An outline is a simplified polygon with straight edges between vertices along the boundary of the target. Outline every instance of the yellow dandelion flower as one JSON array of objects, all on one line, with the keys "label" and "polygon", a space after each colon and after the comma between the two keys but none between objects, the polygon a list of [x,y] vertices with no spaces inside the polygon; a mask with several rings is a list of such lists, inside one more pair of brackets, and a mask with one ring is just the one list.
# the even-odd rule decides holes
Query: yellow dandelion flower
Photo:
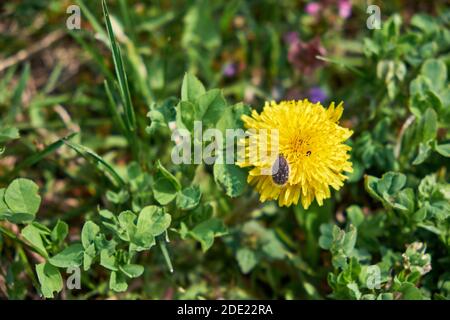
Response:
[{"label": "yellow dandelion flower", "polygon": [[[254,109],[251,116],[241,116],[248,133],[241,143],[244,147],[245,153],[237,163],[240,167],[252,167],[248,176],[248,181],[260,194],[260,201],[277,200],[280,206],[289,206],[293,204],[297,204],[300,198],[303,206],[306,210],[315,198],[319,205],[323,205],[323,200],[330,197],[330,186],[337,190],[343,185],[343,181],[347,178],[342,172],[352,172],[352,165],[349,160],[351,147],[343,143],[351,136],[352,130],[339,126],[338,122],[343,112],[343,106],[341,102],[336,108],[334,102],[326,109],[319,103],[312,103],[306,99],[301,101],[266,102],[263,110],[260,115]],[[268,138],[263,139],[262,131]]]}]

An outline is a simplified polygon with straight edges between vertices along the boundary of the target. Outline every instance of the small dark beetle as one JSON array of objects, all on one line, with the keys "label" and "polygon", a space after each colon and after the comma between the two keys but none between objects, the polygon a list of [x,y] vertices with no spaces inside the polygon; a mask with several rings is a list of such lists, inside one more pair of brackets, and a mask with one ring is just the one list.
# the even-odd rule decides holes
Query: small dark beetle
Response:
[{"label": "small dark beetle", "polygon": [[283,185],[288,181],[289,177],[289,166],[287,160],[281,155],[279,155],[277,159],[274,163],[272,167],[272,179],[274,183],[279,185]]}]

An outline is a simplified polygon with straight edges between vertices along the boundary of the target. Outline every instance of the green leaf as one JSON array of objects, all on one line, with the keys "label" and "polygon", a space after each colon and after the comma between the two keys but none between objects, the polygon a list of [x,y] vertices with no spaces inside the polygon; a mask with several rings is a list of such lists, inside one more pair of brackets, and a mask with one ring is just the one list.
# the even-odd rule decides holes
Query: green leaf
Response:
[{"label": "green leaf", "polygon": [[201,196],[201,192],[199,187],[197,186],[192,186],[180,191],[177,195],[177,199],[176,201],[177,207],[183,210],[189,210],[193,209],[199,204]]},{"label": "green leaf", "polygon": [[51,233],[51,237],[53,242],[57,243],[61,243],[66,237],[68,234],[69,229],[68,225],[64,221],[58,220],[57,224],[56,224]]},{"label": "green leaf", "polygon": [[163,102],[161,106],[156,106],[156,104],[152,105],[150,110],[147,115],[150,118],[151,122],[150,126],[145,129],[150,134],[154,134],[158,129],[163,128],[167,128],[169,123],[176,120],[176,108],[175,103],[176,105],[175,99],[171,98],[173,99],[168,99]]},{"label": "green leaf", "polygon": [[396,198],[397,194],[404,186],[406,182],[406,177],[404,174],[396,172],[387,172],[379,179],[374,177],[368,176],[365,177],[365,187],[367,192],[373,197],[377,200],[381,201],[386,207],[391,208],[395,207],[401,210],[405,210],[407,209],[400,205],[402,204],[396,203]]},{"label": "green leaf", "polygon": [[258,263],[258,259],[254,251],[251,250],[247,248],[239,248],[236,254],[236,258],[237,260],[242,273],[246,274],[250,272],[256,265]]},{"label": "green leaf", "polygon": [[87,221],[84,225],[82,229],[81,236],[81,241],[84,249],[88,249],[94,242],[96,238],[96,237],[100,231],[100,229],[98,225],[91,221]]},{"label": "green leaf", "polygon": [[128,286],[126,282],[126,279],[124,274],[120,272],[113,271],[110,276],[109,287],[113,290],[117,292],[123,292],[127,290]]},{"label": "green leaf", "polygon": [[448,144],[439,144],[441,145],[435,144],[434,148],[436,152],[437,152],[443,156],[446,157],[450,157],[450,143],[446,143]]},{"label": "green leaf", "polygon": [[357,229],[352,225],[350,225],[349,230],[349,231],[345,233],[343,241],[343,247],[342,247],[344,251],[347,256],[351,256],[355,246],[357,238]]},{"label": "green leaf", "polygon": [[39,187],[32,181],[24,178],[20,178],[13,181],[7,188],[5,192],[4,199],[5,202],[13,214],[11,217],[16,223],[29,221],[33,219],[38,210],[41,202],[41,198],[38,193]]},{"label": "green leaf", "polygon": [[108,190],[106,194],[107,200],[115,204],[123,204],[128,200],[130,196],[128,191],[124,189],[123,189],[118,192],[113,192],[112,190]]},{"label": "green leaf", "polygon": [[82,264],[83,254],[83,246],[80,244],[73,244],[66,248],[61,252],[54,256],[49,259],[49,262],[54,266],[61,268],[77,267]]},{"label": "green leaf", "polygon": [[354,282],[352,282],[346,285],[349,290],[350,290],[351,294],[354,299],[358,300],[360,299],[362,294],[361,293],[359,289],[358,284]]},{"label": "green leaf", "polygon": [[227,229],[224,224],[222,220],[215,218],[211,218],[199,224],[195,227],[189,233],[192,237],[201,243],[202,249],[204,253],[212,246],[215,237],[218,237],[227,234]]},{"label": "green leaf", "polygon": [[272,230],[266,230],[263,234],[261,239],[262,245],[261,249],[263,253],[272,259],[282,259],[284,258],[286,254],[286,250],[283,245],[283,244],[277,237],[274,231]]},{"label": "green leaf", "polygon": [[333,225],[329,224],[322,224],[320,227],[320,232],[321,234],[319,238],[319,245],[322,249],[326,250],[330,250],[333,244]]},{"label": "green leaf", "polygon": [[450,203],[447,198],[447,200],[439,200],[430,202],[426,201],[424,206],[427,212],[431,217],[435,217],[438,221],[443,221],[447,219],[450,215]]},{"label": "green leaf", "polygon": [[413,221],[418,222],[422,222],[426,217],[427,211],[425,207],[423,207],[416,211],[412,216]]},{"label": "green leaf", "polygon": [[375,199],[381,201],[383,201],[383,198],[378,194],[377,190],[377,186],[378,182],[380,179],[377,178],[369,175],[366,175],[364,178],[364,184],[366,192],[367,192]]},{"label": "green leaf", "polygon": [[136,232],[136,221],[137,215],[130,211],[125,211],[120,213],[118,220],[120,228],[120,233],[119,235],[123,241],[130,241],[134,236]]},{"label": "green leaf", "polygon": [[409,88],[410,92],[410,96],[413,97],[416,95],[420,95],[418,96],[424,95],[426,91],[429,91],[432,87],[431,79],[428,78],[422,75],[420,75],[410,82],[410,86]]},{"label": "green leaf", "polygon": [[94,242],[94,243],[96,250],[100,251],[106,249],[104,250],[108,250],[108,252],[112,253],[116,252],[117,241],[113,238],[109,240],[107,240],[105,235],[101,233],[99,233],[96,238]]},{"label": "green leaf", "polygon": [[241,120],[242,115],[251,115],[251,110],[249,106],[245,105],[241,102],[234,105],[230,107],[225,108],[216,126],[216,128],[220,130],[226,138],[226,129],[241,129],[243,126],[242,118]]},{"label": "green leaf", "polygon": [[99,210],[99,213],[101,217],[107,220],[108,220],[112,221],[117,220],[115,215],[110,211],[105,209],[101,210]]},{"label": "green leaf", "polygon": [[437,32],[437,31],[439,27],[437,23],[433,17],[423,13],[417,13],[412,17],[411,22],[411,26],[417,28],[426,34],[426,35],[431,34]]},{"label": "green leaf", "polygon": [[321,235],[319,239],[319,244],[322,249],[329,250],[332,254],[332,263],[335,268],[343,268],[347,267],[347,261],[350,257],[350,264],[354,263],[355,250],[355,246],[357,238],[357,229],[350,223],[348,231],[342,230],[336,225],[328,224],[324,224],[320,226]]},{"label": "green leaf", "polygon": [[431,153],[432,148],[431,147],[429,143],[422,143],[422,142],[419,144],[419,148],[418,153],[416,157],[412,163],[414,165],[418,165],[422,163],[428,158]]},{"label": "green leaf", "polygon": [[10,127],[12,128],[0,128],[0,144],[3,144],[12,140],[18,139],[20,137],[19,132],[16,128]]},{"label": "green leaf", "polygon": [[377,186],[377,190],[379,194],[383,194],[386,193],[390,195],[391,195],[395,194],[402,189],[406,182],[406,177],[404,174],[395,172],[388,172],[384,174],[383,175],[379,182]]},{"label": "green leaf", "polygon": [[346,211],[348,217],[351,223],[356,227],[358,227],[364,220],[364,215],[360,207],[356,205],[351,205],[353,206],[348,207]]},{"label": "green leaf", "polygon": [[102,219],[102,225],[114,233],[119,234],[121,233],[118,226],[118,221],[117,217],[113,213],[108,210],[102,209],[104,210],[99,210],[99,213]]},{"label": "green leaf", "polygon": [[114,271],[118,271],[117,262],[115,255],[110,253],[107,249],[103,249],[100,253],[100,265],[104,267],[109,270]]},{"label": "green leaf", "polygon": [[188,101],[180,101],[176,108],[176,120],[177,128],[184,128],[190,131],[191,132],[193,132],[194,127],[195,115],[196,111],[195,110],[196,108],[194,104]]},{"label": "green leaf", "polygon": [[208,128],[215,126],[221,117],[227,105],[225,99],[221,90],[217,89],[214,89],[207,92],[199,97],[197,103],[195,104],[196,108],[196,120],[202,121],[203,127]]},{"label": "green leaf", "polygon": [[377,300],[394,300],[394,297],[392,293],[382,293],[378,295]]},{"label": "green leaf", "polygon": [[233,197],[240,196],[244,192],[246,185],[247,178],[247,174],[245,170],[233,164],[223,164],[215,163],[213,169],[214,174],[214,178],[217,184],[223,188],[228,196]]},{"label": "green leaf", "polygon": [[415,210],[415,195],[414,190],[410,188],[407,188],[402,190],[398,193],[397,202],[402,205],[405,209],[404,211],[407,213],[411,213],[412,214]]},{"label": "green leaf", "polygon": [[132,240],[133,243],[137,245],[136,250],[140,251],[148,249],[155,244],[155,237],[167,230],[170,225],[171,221],[171,217],[168,213],[167,215],[162,208],[155,206],[148,206],[143,208],[138,217],[137,223],[137,227],[135,235]]},{"label": "green leaf", "polygon": [[95,245],[94,243],[85,248],[83,255],[83,268],[85,271],[89,270],[94,260],[96,254],[96,250]]},{"label": "green leaf", "polygon": [[42,294],[47,298],[54,298],[54,292],[58,293],[62,290],[63,286],[63,281],[59,270],[55,267],[48,263],[43,263],[36,265],[36,271],[41,287]]},{"label": "green leaf", "polygon": [[421,94],[416,94],[410,98],[409,106],[411,111],[416,117],[421,118],[424,113],[425,113],[426,109],[431,108],[437,112],[441,112],[443,104],[439,95],[431,90],[427,90]]},{"label": "green leaf", "polygon": [[140,213],[138,218],[137,227],[137,233],[147,231],[154,236],[157,236],[163,233],[170,225],[171,221],[171,217],[169,214],[165,213],[163,209],[159,207],[155,206],[146,206]]},{"label": "green leaf", "polygon": [[123,266],[119,266],[119,268],[127,277],[132,278],[136,278],[142,275],[144,271],[144,267],[140,265],[134,264],[130,264]]},{"label": "green leaf", "polygon": [[177,190],[177,191],[181,190],[181,185],[177,178],[170,173],[160,162],[158,159],[156,166],[159,171],[162,175],[173,183]]},{"label": "green leaf", "polygon": [[156,176],[155,181],[152,187],[154,198],[162,205],[166,205],[175,199],[177,192],[181,190],[181,185],[177,178],[170,173],[167,169],[163,167],[159,160],[156,165],[158,172]]},{"label": "green leaf", "polygon": [[153,193],[155,200],[159,202],[158,203],[162,205],[166,205],[173,201],[177,196],[177,192],[178,192],[176,187],[171,181],[164,177],[161,177],[156,180],[155,181],[152,187]]},{"label": "green leaf", "polygon": [[21,232],[22,235],[33,247],[37,249],[40,254],[44,256],[42,257],[47,257],[48,255],[41,236],[41,230],[34,225],[35,224],[30,224],[23,228]]},{"label": "green leaf", "polygon": [[447,71],[446,64],[442,60],[434,59],[429,59],[424,62],[421,68],[421,74],[431,80],[431,84],[433,88],[437,91],[444,87],[447,79]]},{"label": "green leaf", "polygon": [[420,122],[421,134],[421,141],[424,142],[435,139],[437,131],[437,115],[435,110],[431,108],[428,108]]},{"label": "green leaf", "polygon": [[416,287],[412,283],[404,282],[399,289],[399,292],[402,294],[401,297],[402,300],[423,300],[423,296],[419,289]]},{"label": "green leaf", "polygon": [[419,194],[421,197],[426,199],[431,198],[436,191],[437,189],[437,179],[435,174],[429,174],[421,180],[421,181],[418,188]]},{"label": "green leaf", "polygon": [[8,219],[10,216],[11,212],[4,200],[4,195],[6,190],[5,188],[1,188],[0,191],[0,220],[3,219]]},{"label": "green leaf", "polygon": [[182,87],[181,92],[181,99],[184,101],[190,101],[192,102],[200,96],[205,93],[205,89],[203,85],[195,76],[190,73],[186,73],[183,79]]}]

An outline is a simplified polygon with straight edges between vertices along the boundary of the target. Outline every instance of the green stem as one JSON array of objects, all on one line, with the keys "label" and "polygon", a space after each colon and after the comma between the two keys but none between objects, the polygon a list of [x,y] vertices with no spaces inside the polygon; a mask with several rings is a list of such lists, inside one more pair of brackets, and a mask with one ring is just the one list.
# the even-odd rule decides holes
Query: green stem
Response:
[{"label": "green stem", "polygon": [[158,238],[157,240],[158,242],[163,255],[166,263],[168,267],[170,272],[173,273],[174,270],[172,264],[168,251],[166,247],[165,240],[162,238]]}]

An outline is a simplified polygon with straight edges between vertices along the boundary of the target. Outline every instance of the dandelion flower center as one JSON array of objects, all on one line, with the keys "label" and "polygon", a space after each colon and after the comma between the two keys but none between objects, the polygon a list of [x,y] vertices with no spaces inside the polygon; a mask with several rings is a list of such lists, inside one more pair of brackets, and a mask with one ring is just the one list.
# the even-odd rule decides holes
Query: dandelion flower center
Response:
[{"label": "dandelion flower center", "polygon": [[311,137],[302,135],[300,132],[299,134],[295,135],[292,140],[285,148],[287,153],[292,155],[292,158],[295,158],[295,161],[302,160],[306,156],[312,155],[311,154]]}]

